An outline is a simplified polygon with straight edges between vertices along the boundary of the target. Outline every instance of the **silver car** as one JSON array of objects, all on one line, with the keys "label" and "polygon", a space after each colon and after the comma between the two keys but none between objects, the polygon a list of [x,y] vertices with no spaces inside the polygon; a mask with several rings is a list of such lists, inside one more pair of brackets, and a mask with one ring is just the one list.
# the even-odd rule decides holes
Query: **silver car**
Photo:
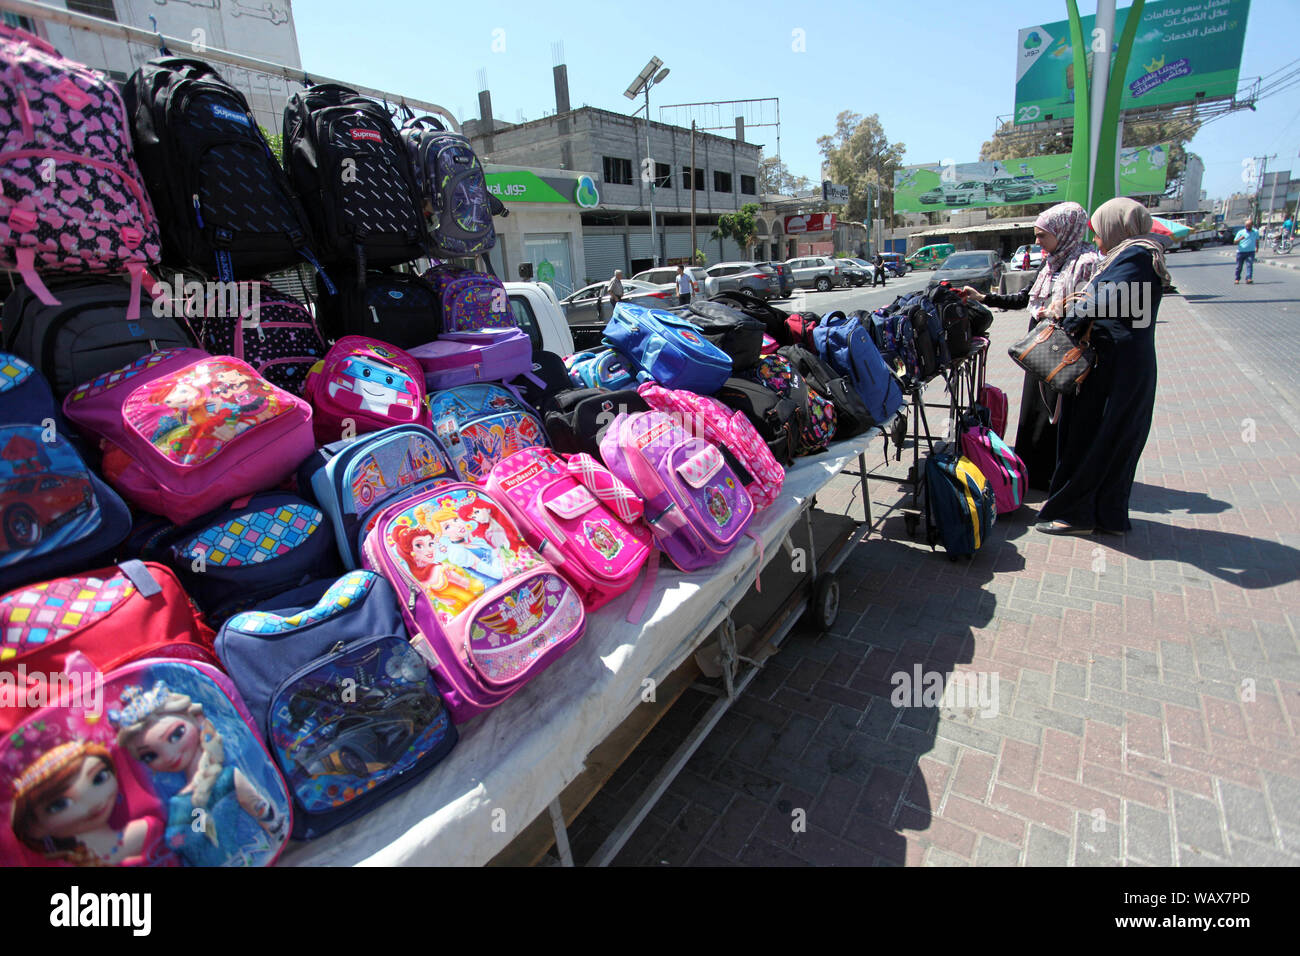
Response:
[{"label": "silver car", "polygon": [[[677,271],[675,266],[669,267],[659,267],[641,272],[632,277],[634,281],[638,281],[660,286],[668,287],[673,296],[677,295],[676,282]],[[691,276],[692,284],[692,296],[704,295],[708,278],[705,269],[701,267],[686,267],[684,271]]]},{"label": "silver car", "polygon": [[779,298],[781,294],[779,277],[773,268],[760,266],[753,261],[736,261],[716,264],[706,269],[706,295],[712,296],[724,291],[735,291],[751,295],[764,300]]},{"label": "silver car", "polygon": [[[607,292],[608,280],[581,288],[560,302],[569,324],[581,324],[603,322],[612,315],[613,305]],[[665,308],[676,304],[676,294],[665,290],[662,286],[632,279],[623,279],[622,283],[624,291],[623,301],[652,308]]]},{"label": "silver car", "polygon": [[839,261],[829,256],[808,256],[787,260],[794,284],[797,288],[813,288],[821,292],[826,292],[844,283],[844,276]]}]

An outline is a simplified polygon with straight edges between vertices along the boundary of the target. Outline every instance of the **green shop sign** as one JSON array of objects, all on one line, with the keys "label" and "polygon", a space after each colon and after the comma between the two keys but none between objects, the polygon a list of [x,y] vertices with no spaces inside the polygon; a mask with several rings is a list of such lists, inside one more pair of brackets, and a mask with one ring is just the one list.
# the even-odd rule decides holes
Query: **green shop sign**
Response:
[{"label": "green shop sign", "polygon": [[[579,194],[582,182],[591,183],[590,177],[570,178],[544,177],[527,170],[513,170],[501,172],[486,172],[485,177],[488,191],[506,203],[588,204],[582,201],[589,197],[585,194]],[[594,184],[591,188],[591,194],[595,195]]]}]

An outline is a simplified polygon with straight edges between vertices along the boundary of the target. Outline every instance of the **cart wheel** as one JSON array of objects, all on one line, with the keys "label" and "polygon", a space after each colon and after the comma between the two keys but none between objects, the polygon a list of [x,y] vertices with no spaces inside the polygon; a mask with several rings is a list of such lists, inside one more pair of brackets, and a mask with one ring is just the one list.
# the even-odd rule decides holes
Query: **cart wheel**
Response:
[{"label": "cart wheel", "polygon": [[817,578],[814,584],[814,595],[811,609],[814,620],[821,631],[829,630],[837,620],[840,601],[840,591],[838,579],[833,573],[824,573]]},{"label": "cart wheel", "polygon": [[910,537],[915,535],[919,524],[919,515],[912,513],[904,513],[905,526]]}]

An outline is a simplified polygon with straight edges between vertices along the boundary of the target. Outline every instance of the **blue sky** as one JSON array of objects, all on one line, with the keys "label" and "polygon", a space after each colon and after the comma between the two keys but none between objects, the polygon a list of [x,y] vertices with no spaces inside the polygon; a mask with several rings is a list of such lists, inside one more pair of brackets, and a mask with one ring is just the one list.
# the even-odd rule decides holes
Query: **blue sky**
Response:
[{"label": "blue sky", "polygon": [[[1018,28],[1066,18],[1064,0],[845,0],[822,2],[603,3],[569,0],[546,3],[450,3],[445,0],[297,0],[292,9],[305,70],[437,102],[462,118],[477,116],[478,70],[486,70],[496,116],[502,120],[535,119],[553,109],[552,42],[563,41],[572,102],[630,113],[637,107],[621,93],[651,56],[659,56],[672,73],[652,94],[652,110],[669,103],[780,97],[782,156],[793,171],[817,179],[820,161],[816,138],[833,131],[836,115],[844,109],[879,114],[888,138],[907,145],[906,162],[973,161],[1001,115],[1011,114],[1014,96],[1014,56]],[[1207,126],[1190,146],[1207,162],[1205,188],[1213,198],[1241,190],[1241,158],[1277,153],[1269,168],[1300,168],[1300,96],[1300,86],[1259,103],[1258,110],[1225,117]],[[1300,0],[1252,0],[1243,56],[1242,77],[1266,75],[1300,56]],[[776,153],[776,130],[754,128],[746,137]],[[1084,15],[1096,10],[1093,0],[1081,0]],[[804,51],[795,51],[797,30],[803,31]]]}]

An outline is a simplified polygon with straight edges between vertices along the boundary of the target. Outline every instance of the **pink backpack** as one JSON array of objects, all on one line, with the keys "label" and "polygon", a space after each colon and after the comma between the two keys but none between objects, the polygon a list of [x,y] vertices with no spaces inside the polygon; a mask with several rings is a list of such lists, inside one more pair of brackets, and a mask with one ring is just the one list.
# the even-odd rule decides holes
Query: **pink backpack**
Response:
[{"label": "pink backpack", "polygon": [[110,484],[135,506],[182,525],[231,500],[274,486],[292,474],[300,462],[314,451],[310,408],[304,401],[270,384],[246,363],[230,356],[211,356],[197,349],[166,349],[146,355],[127,366],[79,386],[64,398],[63,412],[82,432],[99,440],[104,453],[101,470]]},{"label": "pink backpack", "polygon": [[37,274],[129,273],[133,285],[126,319],[138,320],[140,292],[146,266],[158,262],[161,253],[157,221],[132,154],[130,131],[121,97],[112,82],[84,65],[66,59],[41,38],[0,25],[0,114],[6,118],[0,155],[0,269],[15,271],[44,305],[59,305]]},{"label": "pink backpack", "polygon": [[392,345],[365,336],[345,336],[337,341],[324,358],[311,368],[302,393],[313,408],[313,427],[318,442],[325,444],[402,424],[430,425],[423,369],[410,354]]},{"label": "pink backpack", "polygon": [[746,533],[755,511],[753,501],[716,445],[687,433],[676,416],[657,411],[619,414],[607,428],[600,442],[600,454],[610,471],[645,501],[645,520],[654,533],[656,543],[681,570],[691,572],[719,562]]},{"label": "pink backpack", "polygon": [[682,390],[669,390],[655,383],[643,383],[637,391],[653,409],[675,414],[687,426],[687,430],[733,452],[753,479],[746,488],[757,509],[765,508],[779,497],[784,482],[785,472],[751,422],[741,411],[729,409],[714,399]]},{"label": "pink backpack", "polygon": [[404,498],[382,511],[364,543],[364,566],[384,576],[396,590],[412,645],[428,660],[436,682],[455,723],[461,723],[503,702],[567,651],[583,635],[586,620],[581,597],[523,537],[506,510],[483,489],[467,483],[451,483]]},{"label": "pink backpack", "polygon": [[960,441],[962,454],[971,461],[988,480],[994,491],[997,514],[1006,514],[1014,511],[1021,505],[1027,485],[1027,467],[1011,448],[991,429],[982,425],[971,425],[962,431]]},{"label": "pink backpack", "polygon": [[[651,535],[642,523],[627,524],[611,511],[579,479],[583,462],[578,462],[576,471],[549,449],[534,447],[521,450],[497,462],[487,478],[487,488],[513,517],[528,543],[542,553],[578,591],[588,612],[600,607],[630,587],[651,551]],[[588,467],[596,463],[587,456]]]}]

